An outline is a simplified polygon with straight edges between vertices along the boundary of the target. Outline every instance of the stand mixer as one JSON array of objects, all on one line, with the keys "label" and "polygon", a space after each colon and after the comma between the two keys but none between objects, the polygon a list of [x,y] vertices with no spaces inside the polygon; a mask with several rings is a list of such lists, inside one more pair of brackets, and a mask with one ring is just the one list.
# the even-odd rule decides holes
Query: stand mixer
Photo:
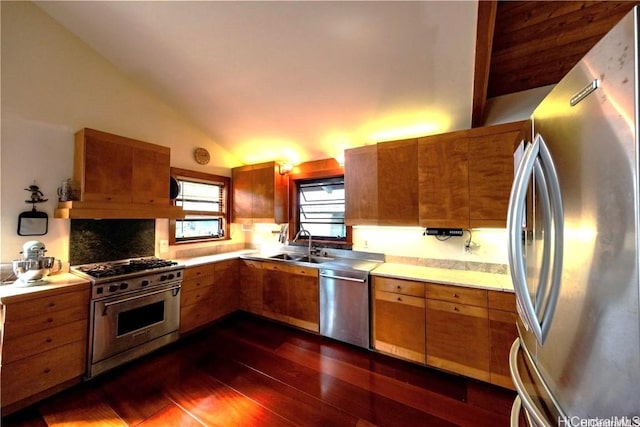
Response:
[{"label": "stand mixer", "polygon": [[13,285],[20,286],[29,286],[43,284],[49,282],[44,278],[53,272],[58,272],[61,268],[61,261],[51,257],[44,256],[46,249],[44,243],[39,241],[27,241],[23,246],[22,255],[22,259],[17,260],[13,260],[13,272],[19,278]]}]

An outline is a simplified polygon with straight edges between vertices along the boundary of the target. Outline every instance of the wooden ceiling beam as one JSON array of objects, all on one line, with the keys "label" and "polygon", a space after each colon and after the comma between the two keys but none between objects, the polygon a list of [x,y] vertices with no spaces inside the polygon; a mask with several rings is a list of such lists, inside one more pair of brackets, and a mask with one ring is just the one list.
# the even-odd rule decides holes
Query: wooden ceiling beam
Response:
[{"label": "wooden ceiling beam", "polygon": [[474,74],[472,114],[472,127],[478,127],[483,125],[485,112],[492,52],[493,37],[495,26],[497,7],[497,0],[478,1],[478,11],[476,41],[476,48]]}]

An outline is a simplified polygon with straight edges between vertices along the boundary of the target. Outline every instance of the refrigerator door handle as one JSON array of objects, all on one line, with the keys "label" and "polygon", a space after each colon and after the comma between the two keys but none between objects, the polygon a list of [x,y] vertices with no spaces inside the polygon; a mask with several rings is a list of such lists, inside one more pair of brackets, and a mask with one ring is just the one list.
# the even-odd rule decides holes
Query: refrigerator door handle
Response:
[{"label": "refrigerator door handle", "polygon": [[[522,405],[525,409],[525,412],[529,421],[533,423],[533,425],[544,427],[552,427],[550,425],[525,388],[520,375],[517,360],[520,349],[520,339],[516,338],[510,350],[509,361],[511,376]],[[511,414],[511,425],[513,426],[514,415],[513,408],[516,404],[515,400]]]},{"label": "refrigerator door handle", "polygon": [[539,149],[539,144],[527,144],[521,161],[516,171],[510,197],[507,219],[508,239],[508,253],[510,269],[520,315],[526,328],[536,331],[536,316],[531,299],[528,292],[525,267],[521,239],[521,227],[525,207],[527,190],[534,168]]},{"label": "refrigerator door handle", "polygon": [[553,217],[553,262],[550,291],[541,320],[541,335],[543,339],[542,343],[548,334],[552,321],[559,296],[562,276],[564,237],[564,214],[560,186],[555,166],[545,142],[542,136],[538,134],[536,138],[540,140],[540,158],[545,174],[548,178],[548,188],[551,199],[551,210]]}]

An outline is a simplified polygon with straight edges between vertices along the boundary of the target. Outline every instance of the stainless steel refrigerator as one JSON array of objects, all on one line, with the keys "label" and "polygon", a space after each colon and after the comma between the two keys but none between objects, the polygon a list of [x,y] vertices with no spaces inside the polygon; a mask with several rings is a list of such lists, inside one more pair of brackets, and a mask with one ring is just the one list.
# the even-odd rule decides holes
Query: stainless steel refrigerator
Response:
[{"label": "stainless steel refrigerator", "polygon": [[640,426],[640,282],[639,278],[640,248],[639,107],[638,72],[639,10],[637,6],[592,49],[549,94],[533,113],[531,140],[527,141],[515,175],[508,216],[509,260],[520,315],[518,322],[519,337],[513,345],[510,358],[511,373],[518,392],[512,411],[512,425],[527,421],[533,425],[607,425]]}]

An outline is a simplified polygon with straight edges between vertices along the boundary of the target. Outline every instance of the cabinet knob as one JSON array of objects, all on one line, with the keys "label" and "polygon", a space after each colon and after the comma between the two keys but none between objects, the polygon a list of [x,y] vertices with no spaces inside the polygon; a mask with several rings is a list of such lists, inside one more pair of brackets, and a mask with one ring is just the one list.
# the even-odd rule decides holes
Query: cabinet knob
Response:
[{"label": "cabinet knob", "polygon": [[397,297],[397,301],[400,301],[401,303],[402,299],[401,297]]},{"label": "cabinet knob", "polygon": [[51,369],[49,368],[45,368],[43,372],[45,374],[47,374],[51,372]]},{"label": "cabinet knob", "polygon": [[48,307],[55,307],[56,303],[55,305],[55,302],[49,302],[48,305]]},{"label": "cabinet knob", "polygon": [[398,290],[401,290],[401,286],[399,284],[397,287]]},{"label": "cabinet knob", "polygon": [[458,294],[454,293],[452,296],[455,298],[459,298]]},{"label": "cabinet knob", "polygon": [[52,338],[48,337],[49,338],[46,338],[45,342],[47,343],[51,343],[53,341]]},{"label": "cabinet knob", "polygon": [[52,323],[54,319],[52,318],[47,318],[46,321],[48,323]]},{"label": "cabinet knob", "polygon": [[453,310],[455,311],[459,311],[458,307],[456,306],[454,306]]}]

